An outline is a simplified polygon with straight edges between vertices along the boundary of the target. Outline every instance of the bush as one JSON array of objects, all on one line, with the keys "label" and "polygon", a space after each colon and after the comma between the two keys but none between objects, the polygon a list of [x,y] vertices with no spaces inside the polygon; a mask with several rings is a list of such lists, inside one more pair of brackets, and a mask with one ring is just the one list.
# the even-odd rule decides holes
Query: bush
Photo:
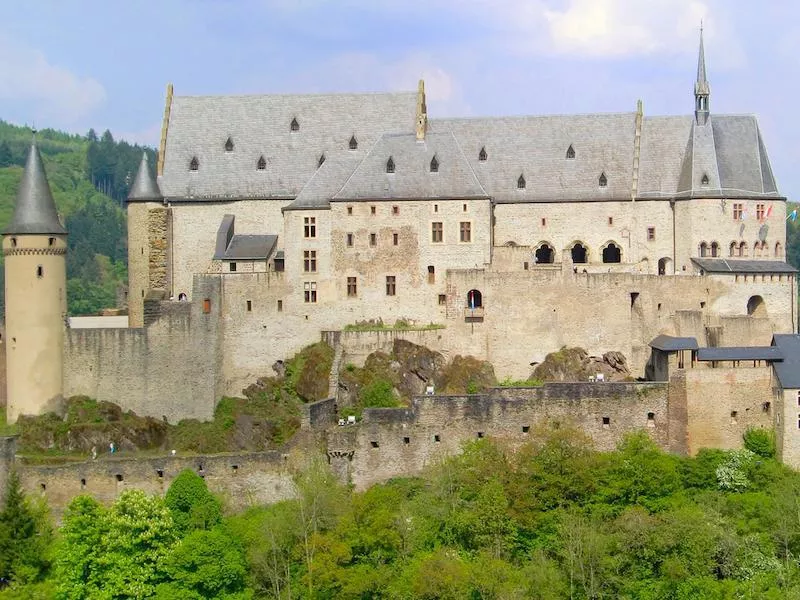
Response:
[{"label": "bush", "polygon": [[170,511],[177,530],[182,533],[194,530],[208,530],[219,524],[222,518],[220,503],[208,490],[204,479],[189,469],[185,469],[176,478],[169,487],[165,497],[165,502]]},{"label": "bush", "polygon": [[746,449],[764,458],[774,458],[776,454],[774,431],[760,428],[749,427],[743,436],[744,445]]},{"label": "bush", "polygon": [[364,408],[373,407],[392,407],[397,406],[397,401],[393,392],[393,386],[390,381],[383,379],[377,379],[364,387],[359,395],[361,404]]}]

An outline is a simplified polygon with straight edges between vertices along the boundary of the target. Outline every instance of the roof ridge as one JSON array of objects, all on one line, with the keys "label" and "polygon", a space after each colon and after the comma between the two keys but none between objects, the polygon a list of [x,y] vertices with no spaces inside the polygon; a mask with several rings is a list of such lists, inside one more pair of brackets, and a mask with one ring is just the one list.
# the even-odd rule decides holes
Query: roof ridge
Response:
[{"label": "roof ridge", "polygon": [[383,92],[381,91],[374,91],[370,92],[322,92],[300,93],[254,93],[232,94],[211,94],[189,95],[176,95],[173,99],[195,99],[199,100],[227,98],[281,98],[304,97],[314,98],[329,97],[352,97],[375,96],[412,96],[416,97],[416,92],[404,91]]},{"label": "roof ridge", "polygon": [[466,156],[460,143],[457,138],[452,131],[452,129],[448,129],[449,134],[453,139],[457,148],[463,159],[469,169],[482,192],[488,197],[490,197],[490,195],[485,188],[485,187],[472,166],[471,162]]}]

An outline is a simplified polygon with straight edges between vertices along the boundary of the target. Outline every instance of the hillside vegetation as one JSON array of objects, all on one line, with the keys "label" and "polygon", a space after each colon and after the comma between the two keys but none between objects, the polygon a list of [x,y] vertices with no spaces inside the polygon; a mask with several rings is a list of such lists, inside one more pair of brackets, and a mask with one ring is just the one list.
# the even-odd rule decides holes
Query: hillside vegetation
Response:
[{"label": "hillside vegetation", "polygon": [[164,499],[126,490],[110,508],[83,495],[72,500],[59,529],[53,532],[41,503],[24,497],[12,479],[8,501],[0,517],[0,579],[11,584],[0,600],[29,598],[276,599],[576,599],[716,600],[731,599],[788,599],[800,597],[800,476],[774,460],[774,444],[767,432],[758,429],[745,435],[745,451],[704,450],[692,459],[663,454],[643,432],[627,436],[614,452],[596,452],[584,435],[564,422],[543,424],[531,431],[531,442],[516,453],[487,438],[467,445],[461,455],[434,461],[421,477],[393,480],[358,493],[335,482],[324,460],[311,462],[295,475],[297,499],[270,506],[256,506],[241,514],[227,514],[196,473],[185,471],[173,482]]},{"label": "hillside vegetation", "polygon": [[[119,285],[127,283],[127,245],[126,220],[123,203],[136,172],[143,150],[155,157],[152,149],[115,141],[108,130],[99,139],[93,130],[84,137],[47,129],[37,132],[36,137],[58,211],[69,233],[67,261],[68,311],[74,315],[96,313],[99,309],[116,306],[116,291]],[[17,189],[33,134],[30,128],[16,126],[0,120],[0,228],[5,228],[12,218]],[[0,284],[0,307],[3,299],[3,286]],[[0,283],[4,273],[0,268]]]}]

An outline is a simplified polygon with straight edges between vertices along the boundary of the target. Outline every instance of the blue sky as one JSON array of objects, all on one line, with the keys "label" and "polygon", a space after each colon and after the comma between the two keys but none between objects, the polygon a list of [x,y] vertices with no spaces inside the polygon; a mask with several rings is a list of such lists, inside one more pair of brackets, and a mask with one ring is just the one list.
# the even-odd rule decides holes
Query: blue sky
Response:
[{"label": "blue sky", "polygon": [[425,78],[431,116],[451,116],[631,111],[641,97],[646,114],[679,114],[692,112],[699,23],[704,18],[707,64],[712,93],[711,112],[758,114],[780,190],[791,200],[800,200],[800,123],[795,106],[800,95],[800,3],[795,0],[405,0],[196,0],[62,1],[39,0],[6,6],[0,26],[0,119],[84,133],[90,128],[111,129],[117,138],[157,145],[166,83],[172,82],[178,95],[415,90],[418,78]]}]

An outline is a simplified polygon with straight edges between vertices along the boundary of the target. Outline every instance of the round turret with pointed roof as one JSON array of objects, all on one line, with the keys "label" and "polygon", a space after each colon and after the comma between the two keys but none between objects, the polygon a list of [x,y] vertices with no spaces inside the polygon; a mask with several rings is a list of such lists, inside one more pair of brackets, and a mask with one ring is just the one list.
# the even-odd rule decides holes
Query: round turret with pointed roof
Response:
[{"label": "round turret with pointed roof", "polygon": [[139,168],[136,175],[128,196],[128,202],[143,201],[161,201],[163,198],[157,183],[151,172],[149,167],[147,154],[143,153]]},{"label": "round turret with pointed roof", "polygon": [[34,139],[30,148],[21,181],[17,193],[14,213],[11,223],[4,229],[3,234],[49,234],[64,235],[68,233],[59,220],[55,205],[43,166],[41,157]]}]

